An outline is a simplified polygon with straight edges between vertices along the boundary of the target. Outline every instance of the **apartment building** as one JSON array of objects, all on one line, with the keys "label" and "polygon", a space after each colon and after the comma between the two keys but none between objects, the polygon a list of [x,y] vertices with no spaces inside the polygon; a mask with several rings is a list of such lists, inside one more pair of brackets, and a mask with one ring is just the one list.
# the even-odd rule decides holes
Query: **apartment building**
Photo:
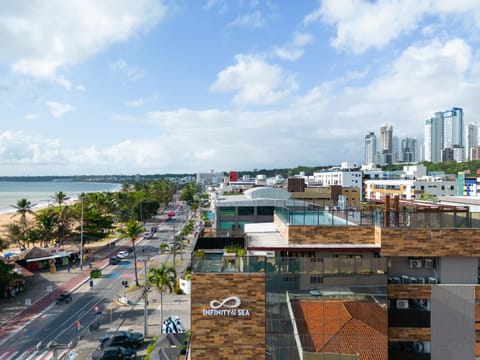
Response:
[{"label": "apartment building", "polygon": [[320,210],[313,206],[275,208],[273,222],[244,225],[246,257],[227,254],[222,249],[207,256],[192,257],[192,331],[191,354],[194,358],[245,359],[402,359],[417,360],[476,359],[480,354],[480,310],[480,288],[478,284],[480,247],[480,223],[476,214],[469,212],[469,207],[406,202],[386,196],[377,206],[354,214]]}]

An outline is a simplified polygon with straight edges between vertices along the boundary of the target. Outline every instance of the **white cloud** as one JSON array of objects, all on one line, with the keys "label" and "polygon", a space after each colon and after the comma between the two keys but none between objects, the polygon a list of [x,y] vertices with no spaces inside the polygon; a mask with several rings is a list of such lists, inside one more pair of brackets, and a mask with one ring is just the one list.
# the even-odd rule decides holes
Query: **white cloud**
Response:
[{"label": "white cloud", "polygon": [[239,16],[232,22],[227,25],[234,27],[259,28],[264,27],[266,22],[264,17],[261,12],[262,11],[257,10],[253,12]]},{"label": "white cloud", "polygon": [[273,51],[273,55],[281,59],[290,61],[294,61],[300,58],[304,53],[304,47],[312,43],[313,41],[313,35],[306,33],[295,33],[293,40],[289,43],[282,47],[274,47]]},{"label": "white cloud", "polygon": [[120,59],[115,62],[110,64],[110,68],[115,71],[118,71],[126,75],[129,80],[132,81],[136,81],[142,79],[145,75],[145,71],[144,71],[140,68],[139,67],[128,64],[124,59]]},{"label": "white cloud", "polygon": [[142,98],[138,98],[140,99],[130,100],[132,101],[128,101],[124,104],[130,107],[138,107],[144,104],[144,99]]},{"label": "white cloud", "polygon": [[363,0],[337,0],[335,1],[322,1],[321,6],[304,17],[304,25],[307,26],[319,21],[336,26],[336,35],[331,41],[331,45],[338,49],[350,51],[357,54],[361,54],[371,48],[381,49],[397,38],[414,30],[419,26],[422,19],[426,16],[438,16],[438,23],[425,26],[422,33],[426,36],[431,36],[434,28],[439,29],[442,23],[451,23],[458,20],[453,16],[458,15],[462,22],[469,24],[473,27],[480,28],[480,7],[477,0],[464,0],[460,1],[440,0],[431,1],[399,0],[379,1],[371,2]]},{"label": "white cloud", "polygon": [[75,107],[69,104],[66,104],[52,101],[48,101],[44,103],[50,110],[53,117],[58,118],[62,117],[65,113],[75,110]]},{"label": "white cloud", "polygon": [[4,165],[6,164],[21,165],[28,165],[58,163],[58,162],[63,163],[62,150],[59,141],[55,139],[48,139],[38,136],[33,136],[27,135],[23,132],[19,131],[15,132],[11,131],[5,131],[0,134],[0,163]]},{"label": "white cloud", "polygon": [[159,2],[154,0],[127,0],[120,2],[116,0],[106,0],[101,2],[94,0],[71,0],[67,2],[60,0],[43,1],[39,0],[31,0],[27,5],[22,2],[3,2],[0,14],[0,37],[2,41],[2,47],[0,51],[0,62],[9,63],[13,72],[53,80],[63,86],[69,86],[64,78],[56,74],[64,67],[82,62],[113,44],[127,40],[138,32],[151,29],[164,15],[167,9]]},{"label": "white cloud", "polygon": [[218,74],[217,79],[210,87],[210,91],[225,92],[236,92],[233,99],[233,102],[240,105],[269,105],[277,103],[292,93],[297,89],[297,85],[294,76],[284,72],[280,66],[267,63],[262,57],[254,55],[245,55],[241,54],[235,56],[237,63],[224,69]]},{"label": "white cloud", "polygon": [[80,91],[84,91],[86,90],[85,86],[81,85],[77,85],[76,88],[76,90]]}]

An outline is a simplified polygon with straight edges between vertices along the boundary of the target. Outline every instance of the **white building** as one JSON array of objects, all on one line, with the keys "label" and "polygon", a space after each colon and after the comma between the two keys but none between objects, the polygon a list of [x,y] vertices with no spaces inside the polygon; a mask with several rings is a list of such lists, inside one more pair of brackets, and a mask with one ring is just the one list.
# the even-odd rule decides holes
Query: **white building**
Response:
[{"label": "white building", "polygon": [[405,179],[383,180],[366,180],[364,185],[365,187],[365,199],[382,199],[385,195],[398,196],[402,199],[407,200],[421,199],[422,194],[427,194],[437,198],[441,196],[455,196],[457,193],[457,179],[425,177],[418,179]]},{"label": "white building", "polygon": [[349,187],[362,188],[362,171],[358,170],[354,170],[338,168],[333,168],[327,171],[317,172],[313,172],[313,177],[309,177],[306,181],[308,186],[308,182],[312,181],[319,186],[327,187],[334,185],[340,185],[343,187]]}]

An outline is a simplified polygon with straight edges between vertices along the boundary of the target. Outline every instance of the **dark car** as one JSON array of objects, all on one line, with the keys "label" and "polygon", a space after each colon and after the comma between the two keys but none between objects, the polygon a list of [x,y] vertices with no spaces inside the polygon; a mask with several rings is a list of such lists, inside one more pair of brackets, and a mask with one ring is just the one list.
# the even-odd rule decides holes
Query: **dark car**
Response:
[{"label": "dark car", "polygon": [[144,343],[144,337],[142,333],[136,332],[118,331],[113,332],[107,332],[99,341],[97,345],[97,349],[101,349],[105,347],[115,346],[119,346],[127,348],[136,348],[140,346]]},{"label": "dark car", "polygon": [[56,299],[56,304],[60,304],[63,303],[67,304],[71,302],[72,300],[72,296],[70,294],[62,293],[64,294],[60,294]]},{"label": "dark car", "polygon": [[110,256],[109,263],[111,265],[115,265],[121,262],[121,259],[119,257],[115,256],[111,257]]},{"label": "dark car", "polygon": [[137,355],[136,351],[131,349],[126,348],[119,346],[113,346],[111,347],[107,347],[103,349],[98,349],[93,352],[91,359],[94,360],[116,360],[120,359],[125,360],[132,360],[136,359]]}]

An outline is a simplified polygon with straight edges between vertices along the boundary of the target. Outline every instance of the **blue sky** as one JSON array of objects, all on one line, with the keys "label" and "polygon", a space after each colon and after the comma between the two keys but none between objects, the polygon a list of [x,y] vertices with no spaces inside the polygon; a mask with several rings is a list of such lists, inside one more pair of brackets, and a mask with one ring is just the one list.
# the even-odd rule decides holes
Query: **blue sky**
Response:
[{"label": "blue sky", "polygon": [[343,162],[362,163],[364,156],[364,136],[388,123],[393,126],[395,137],[412,136],[423,142],[423,121],[437,111],[446,110],[454,106],[464,107],[465,123],[480,122],[480,4],[477,0],[297,1],[212,0],[180,1],[140,0],[33,0],[26,2],[0,0],[0,175],[141,174],[244,170],[339,164]]}]

